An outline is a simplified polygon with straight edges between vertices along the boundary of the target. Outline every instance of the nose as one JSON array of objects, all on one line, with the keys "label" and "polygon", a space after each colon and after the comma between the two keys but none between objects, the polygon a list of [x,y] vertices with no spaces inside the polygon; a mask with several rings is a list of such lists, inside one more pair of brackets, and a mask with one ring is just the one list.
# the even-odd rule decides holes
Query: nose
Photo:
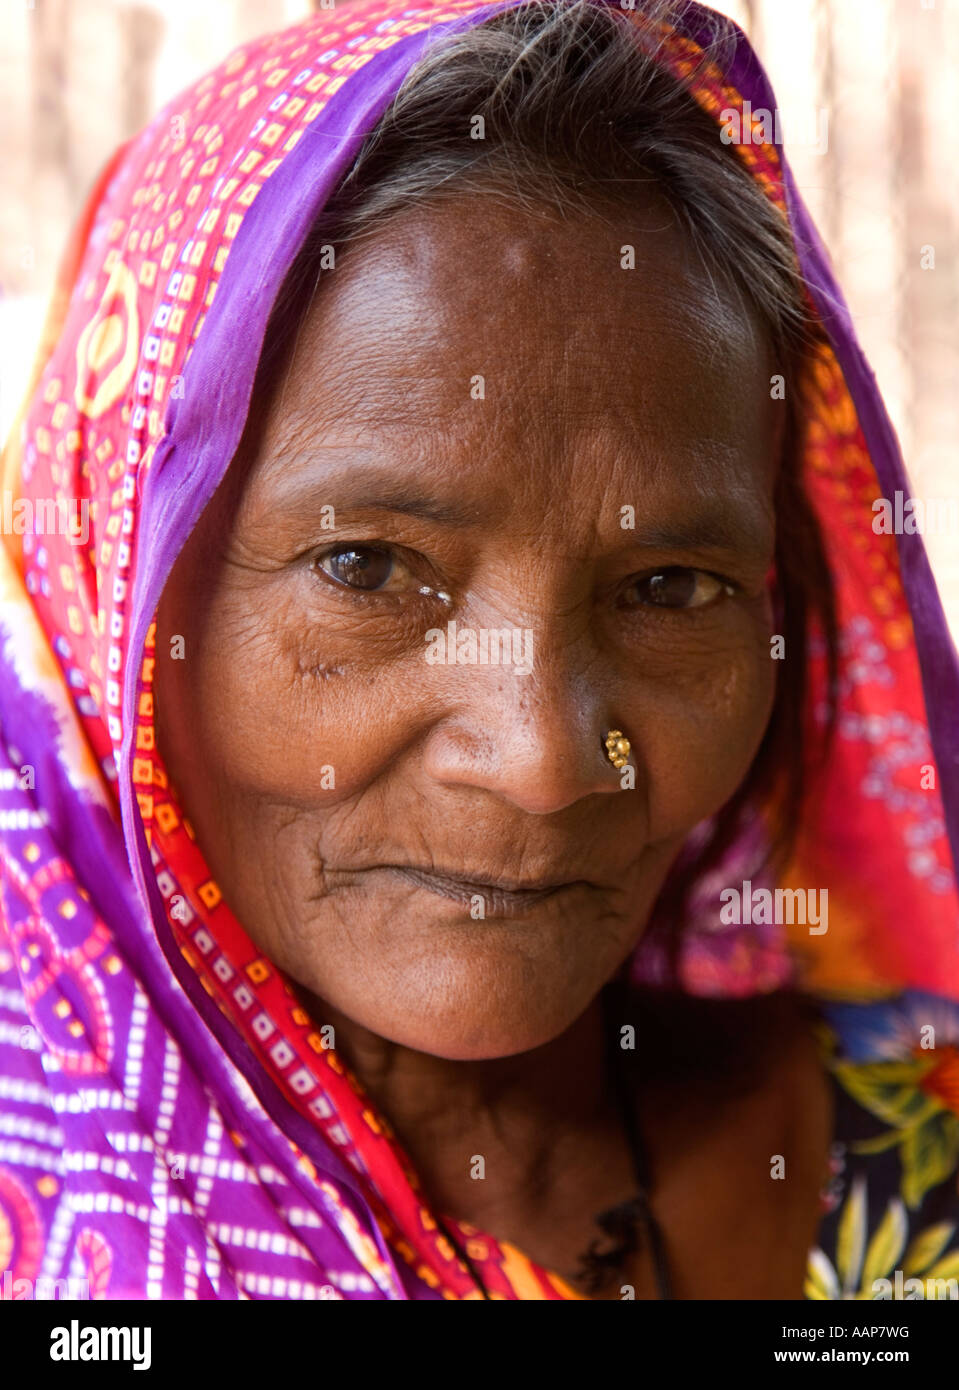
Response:
[{"label": "nose", "polygon": [[[533,656],[528,673],[507,665],[458,665],[442,671],[457,687],[444,716],[431,729],[425,747],[426,774],[446,786],[468,786],[490,792],[533,814],[553,814],[591,795],[623,794],[623,771],[614,768],[603,741],[610,730],[624,730],[625,712],[609,703],[610,673],[601,671],[595,651],[582,651],[588,640],[571,643],[548,638],[542,630],[526,629],[533,634]],[[634,782],[639,782],[639,767],[634,743],[629,757]]]}]

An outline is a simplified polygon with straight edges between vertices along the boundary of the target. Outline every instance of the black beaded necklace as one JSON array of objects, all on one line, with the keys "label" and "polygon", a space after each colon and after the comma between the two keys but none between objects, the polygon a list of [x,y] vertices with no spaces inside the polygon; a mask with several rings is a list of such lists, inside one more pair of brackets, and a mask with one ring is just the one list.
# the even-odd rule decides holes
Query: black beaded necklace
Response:
[{"label": "black beaded necklace", "polygon": [[[659,1300],[671,1300],[673,1296],[664,1239],[650,1203],[651,1172],[622,1048],[617,1043],[625,998],[625,987],[617,980],[606,986],[601,997],[602,1001],[608,1072],[612,1079],[633,1161],[636,1196],[598,1214],[594,1221],[613,1243],[610,1248],[602,1249],[600,1241],[594,1241],[582,1257],[576,1279],[582,1281],[593,1294],[607,1284],[610,1278],[638,1248],[642,1239],[651,1253]],[[490,1301],[490,1295],[473,1263],[446,1225],[440,1220],[441,1228],[485,1300]]]}]

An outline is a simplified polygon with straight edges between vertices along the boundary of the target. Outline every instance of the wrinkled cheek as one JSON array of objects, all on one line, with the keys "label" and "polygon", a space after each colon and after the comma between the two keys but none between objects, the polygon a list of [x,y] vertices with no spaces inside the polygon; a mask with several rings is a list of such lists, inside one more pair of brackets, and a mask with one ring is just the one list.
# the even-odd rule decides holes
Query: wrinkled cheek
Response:
[{"label": "wrinkled cheek", "polygon": [[756,648],[712,668],[708,673],[675,682],[672,690],[659,705],[658,719],[647,713],[647,728],[651,731],[644,742],[644,762],[648,780],[651,837],[655,839],[689,830],[718,811],[731,797],[747,777],[769,721],[775,697],[775,672],[764,648]]},{"label": "wrinkled cheek", "polygon": [[244,615],[233,618],[225,613],[212,626],[201,651],[178,672],[166,672],[173,695],[165,722],[182,765],[196,764],[199,758],[221,787],[244,797],[262,798],[296,807],[310,805],[319,812],[358,792],[380,775],[397,750],[415,736],[415,701],[405,702],[400,698],[403,682],[385,672],[373,673],[350,663],[340,642],[329,647],[300,641],[295,628]]}]

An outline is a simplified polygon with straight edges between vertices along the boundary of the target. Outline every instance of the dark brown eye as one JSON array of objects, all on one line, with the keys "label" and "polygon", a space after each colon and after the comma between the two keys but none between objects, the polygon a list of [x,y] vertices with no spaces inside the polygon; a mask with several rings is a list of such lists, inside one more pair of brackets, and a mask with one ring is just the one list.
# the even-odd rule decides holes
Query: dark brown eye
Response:
[{"label": "dark brown eye", "polygon": [[639,604],[675,609],[684,609],[704,607],[716,601],[724,593],[733,594],[733,587],[708,572],[684,567],[672,567],[644,577],[634,582],[630,590],[636,594]]},{"label": "dark brown eye", "polygon": [[394,561],[390,552],[370,547],[346,547],[315,558],[314,566],[321,569],[334,580],[350,588],[366,591],[374,591],[382,588],[390,580],[394,567]]}]

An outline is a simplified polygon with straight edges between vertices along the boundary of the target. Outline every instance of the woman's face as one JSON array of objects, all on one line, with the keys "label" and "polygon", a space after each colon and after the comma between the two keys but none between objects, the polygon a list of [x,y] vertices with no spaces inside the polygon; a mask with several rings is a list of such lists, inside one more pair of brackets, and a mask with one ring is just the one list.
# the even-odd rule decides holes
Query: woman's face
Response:
[{"label": "woman's face", "polygon": [[[542,219],[466,199],[403,214],[324,277],[279,387],[253,409],[237,460],[178,560],[159,606],[157,679],[159,746],[223,897],[262,952],[333,1009],[392,1042],[451,1059],[489,1059],[539,1047],[569,1028],[636,945],[669,867],[690,830],[724,804],[746,775],[771,711],[774,687],[766,577],[774,553],[773,493],[780,429],[764,335],[734,294],[699,266],[665,206],[652,198],[634,215]],[[446,663],[428,659],[452,619],[460,632],[508,631],[516,664],[480,664],[451,642]],[[636,787],[625,790],[601,743],[610,728],[631,740]],[[635,269],[621,266],[626,244],[637,246]]]}]

